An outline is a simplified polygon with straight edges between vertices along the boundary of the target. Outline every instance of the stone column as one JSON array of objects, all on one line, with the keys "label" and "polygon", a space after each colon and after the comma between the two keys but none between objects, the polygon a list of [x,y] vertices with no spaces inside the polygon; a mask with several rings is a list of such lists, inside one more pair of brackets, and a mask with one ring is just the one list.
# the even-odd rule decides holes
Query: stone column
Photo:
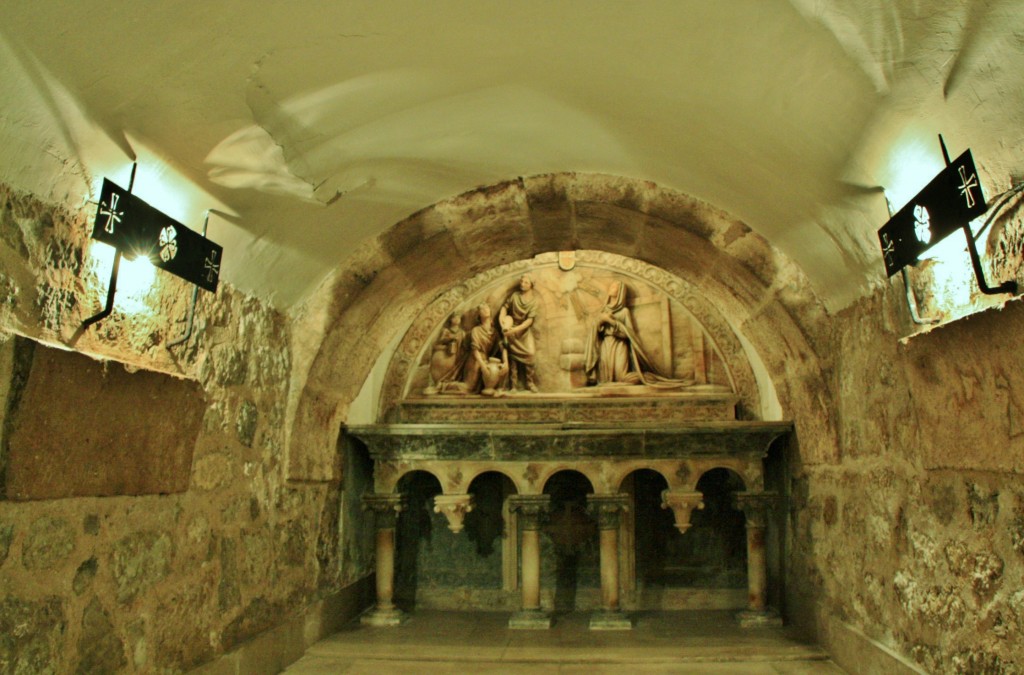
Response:
[{"label": "stone column", "polygon": [[376,607],[361,617],[361,622],[366,625],[386,627],[397,626],[404,620],[404,615],[394,604],[394,574],[395,532],[398,514],[404,509],[402,494],[368,494],[363,496],[363,509],[374,513],[376,533]]},{"label": "stone column", "polygon": [[521,585],[522,609],[510,618],[508,626],[513,629],[548,629],[551,625],[550,616],[540,608],[540,527],[542,518],[549,508],[550,495],[520,495],[511,497],[509,501],[509,509],[516,513],[522,531],[520,556],[521,562]]},{"label": "stone column", "polygon": [[765,530],[769,511],[773,508],[777,497],[776,493],[762,492],[739,492],[734,495],[734,506],[743,512],[746,518],[748,577],[748,609],[740,613],[737,618],[741,626],[781,625],[782,621],[777,612],[767,607],[767,566],[765,546]]},{"label": "stone column", "polygon": [[602,609],[592,617],[589,626],[591,630],[628,630],[632,628],[631,622],[619,609],[619,571],[618,536],[621,513],[629,507],[629,495],[617,494],[589,494],[587,498],[590,512],[597,516],[600,539],[600,568]]}]

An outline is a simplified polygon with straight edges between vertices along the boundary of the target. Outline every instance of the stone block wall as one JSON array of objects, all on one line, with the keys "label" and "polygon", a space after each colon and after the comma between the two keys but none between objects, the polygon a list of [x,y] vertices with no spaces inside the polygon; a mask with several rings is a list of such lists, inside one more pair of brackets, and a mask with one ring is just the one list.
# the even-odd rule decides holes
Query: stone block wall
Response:
[{"label": "stone block wall", "polygon": [[901,288],[867,298],[839,315],[836,322],[837,366],[834,381],[840,456],[838,463],[798,467],[792,486],[790,523],[793,560],[790,616],[799,621],[815,618],[817,631],[852,672],[873,672],[862,657],[867,642],[843,650],[838,632],[860,635],[927,672],[1002,673],[1024,672],[1024,436],[1024,376],[1020,337],[1024,332],[1024,304],[1016,301],[901,342]]},{"label": "stone block wall", "polygon": [[[287,484],[284,472],[284,419],[290,372],[290,332],[286,318],[267,304],[222,285],[216,294],[201,293],[192,338],[170,351],[164,345],[181,333],[191,287],[161,273],[146,301],[151,311],[134,313],[115,308],[114,314],[86,332],[79,331],[82,318],[98,310],[92,294],[85,253],[90,226],[84,213],[68,213],[0,186],[0,441],[1,459],[28,399],[17,395],[24,378],[14,355],[15,333],[37,341],[36,352],[70,348],[103,359],[107,370],[148,370],[153,377],[191,379],[206,399],[184,478],[184,492],[135,496],[83,496],[24,500],[0,499],[0,673],[125,672],[183,672],[233,650],[269,629],[290,624],[369,573],[370,556],[362,542],[339,534],[359,511],[352,493],[361,493],[368,478],[365,468],[339,483]],[[88,378],[72,379],[81,391],[31,411],[42,429],[84,416],[71,407],[89,402]],[[117,378],[127,405],[126,415],[160,416],[159,403],[123,373]],[[89,445],[88,434],[66,434],[69,444]],[[95,424],[117,424],[106,415]]]},{"label": "stone block wall", "polygon": [[[312,301],[307,314],[288,319],[260,300],[223,286],[216,295],[201,293],[192,338],[170,351],[165,345],[181,333],[191,288],[161,274],[138,312],[119,308],[99,325],[82,332],[81,320],[101,308],[102,275],[90,266],[87,213],[68,213],[0,186],[0,474],[27,371],[15,356],[14,335],[107,360],[107,369],[143,370],[197,383],[205,400],[184,492],[0,502],[0,672],[179,672],[229,653],[221,663],[247,663],[237,649],[256,636],[302,633],[306,640],[320,635],[301,620],[331,606],[355,608],[358,603],[332,601],[370,574],[372,532],[357,499],[372,480],[366,450],[346,443],[333,448],[339,424],[382,350],[435,293],[487,268],[535,255],[534,244],[499,246],[469,266],[435,254],[436,246],[417,247],[423,233],[443,221],[446,233],[475,251],[488,221],[475,219],[474,201],[495,193],[473,193],[457,203],[461,216],[443,219],[444,206],[413,216],[361,256],[366,268],[350,265]],[[788,493],[786,615],[821,637],[850,670],[871,672],[860,659],[871,644],[898,661],[935,672],[1016,672],[1024,668],[1019,655],[1024,621],[1024,492],[1019,481],[1024,465],[1024,374],[1018,353],[1024,313],[1019,301],[900,342],[907,329],[901,289],[894,285],[830,317],[801,278],[778,272],[771,256],[739,257],[746,231],[722,218],[691,218],[702,206],[688,202],[666,216],[692,225],[675,227],[654,217],[663,201],[618,217],[638,231],[639,250],[617,243],[598,208],[574,217],[564,194],[548,204],[541,188],[565,181],[582,190],[590,179],[556,177],[508,186],[510,209],[529,199],[533,237],[544,251],[581,246],[635,256],[688,280],[707,273],[708,254],[727,253],[706,280],[718,306],[753,344],[797,432],[784,491]],[[606,201],[607,179],[592,181]]]}]

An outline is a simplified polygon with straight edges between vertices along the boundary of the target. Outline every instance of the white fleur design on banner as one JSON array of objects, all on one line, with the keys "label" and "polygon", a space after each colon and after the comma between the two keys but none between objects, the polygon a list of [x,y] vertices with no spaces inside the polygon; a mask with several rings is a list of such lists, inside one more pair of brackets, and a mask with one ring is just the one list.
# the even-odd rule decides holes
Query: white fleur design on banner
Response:
[{"label": "white fleur design on banner", "polygon": [[178,248],[177,240],[177,232],[173,226],[169,225],[161,229],[158,242],[160,247],[160,257],[164,262],[168,262],[176,256]]},{"label": "white fleur design on banner", "polygon": [[932,235],[930,224],[930,215],[926,207],[917,204],[914,208],[915,227],[914,225],[915,235],[919,241],[926,244],[931,241]]}]

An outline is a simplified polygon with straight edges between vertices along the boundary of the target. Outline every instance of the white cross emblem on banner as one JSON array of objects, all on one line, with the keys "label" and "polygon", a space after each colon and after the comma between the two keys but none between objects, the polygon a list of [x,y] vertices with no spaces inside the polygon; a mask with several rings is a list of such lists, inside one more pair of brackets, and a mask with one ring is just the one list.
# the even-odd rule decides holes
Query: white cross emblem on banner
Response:
[{"label": "white cross emblem on banner", "polygon": [[104,201],[100,203],[101,208],[99,214],[102,216],[107,216],[107,220],[104,226],[104,231],[109,234],[113,234],[115,229],[115,225],[120,223],[124,212],[117,210],[119,199],[119,193],[112,193],[109,207]]},{"label": "white cross emblem on banner", "polygon": [[204,267],[207,273],[206,277],[208,282],[212,282],[215,275],[219,276],[219,264],[216,262],[217,252],[212,250],[209,256],[204,262]]},{"label": "white cross emblem on banner", "polygon": [[978,182],[975,174],[972,173],[968,178],[966,174],[966,168],[961,165],[958,169],[962,182],[958,187],[961,193],[965,198],[967,207],[972,208],[975,204],[975,200],[971,190],[978,187]]},{"label": "white cross emblem on banner", "polygon": [[893,264],[892,257],[895,252],[894,242],[890,239],[887,233],[883,233],[882,237],[884,241],[884,245],[883,252],[887,262],[890,266]]}]

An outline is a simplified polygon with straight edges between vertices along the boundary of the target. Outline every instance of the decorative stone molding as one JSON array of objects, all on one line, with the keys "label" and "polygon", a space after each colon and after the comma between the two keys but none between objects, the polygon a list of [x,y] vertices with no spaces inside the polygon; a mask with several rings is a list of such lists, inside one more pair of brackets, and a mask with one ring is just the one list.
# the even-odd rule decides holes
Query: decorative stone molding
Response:
[{"label": "decorative stone molding", "polygon": [[464,519],[466,514],[472,511],[474,507],[472,494],[441,494],[434,497],[434,512],[444,514],[448,521],[448,527],[454,533],[460,533],[464,528]]},{"label": "decorative stone molding", "polygon": [[690,521],[693,510],[704,509],[703,494],[699,492],[664,490],[661,495],[662,499],[661,508],[666,509],[671,509],[675,517],[675,528],[684,534],[692,526]]},{"label": "decorative stone molding", "polygon": [[599,529],[603,530],[619,528],[621,514],[629,510],[631,501],[629,496],[624,494],[587,494],[588,511],[597,517]]},{"label": "decorative stone molding", "polygon": [[747,527],[764,528],[766,524],[769,512],[774,509],[778,501],[778,494],[773,492],[738,492],[733,495],[733,503],[736,509],[741,510],[746,517]]},{"label": "decorative stone molding", "polygon": [[737,623],[743,628],[774,627],[781,627],[784,623],[780,614],[775,610],[771,608],[767,608],[760,610],[745,610],[737,613],[736,616]]},{"label": "decorative stone molding", "polygon": [[351,426],[346,432],[365,443],[375,463],[375,491],[382,494],[395,491],[402,475],[418,469],[435,475],[449,494],[467,493],[473,478],[487,471],[497,471],[510,478],[520,496],[539,492],[550,474],[568,467],[582,472],[600,494],[616,492],[627,474],[640,469],[651,469],[664,476],[671,491],[691,491],[704,473],[715,468],[726,468],[738,474],[748,489],[756,490],[763,485],[762,461],[771,442],[792,432],[791,422],[744,422],[734,421],[659,425],[626,423],[594,425],[488,425],[484,424],[390,425]]},{"label": "decorative stone molding", "polygon": [[[371,425],[350,427],[348,432],[366,444],[372,458],[377,461],[399,463],[414,461],[419,465],[425,460],[479,460],[522,461],[536,464],[558,458],[571,459],[594,457],[619,461],[641,458],[680,458],[747,457],[759,464],[773,440],[792,432],[791,422],[734,422],[653,425],[644,422],[607,425],[525,425],[445,424],[423,425]],[[713,460],[707,468],[715,468]]]},{"label": "decorative stone molding", "polygon": [[550,495],[545,494],[537,495],[517,495],[509,498],[509,510],[518,515],[520,527],[524,530],[539,530],[550,506]]},{"label": "decorative stone molding", "polygon": [[735,421],[739,398],[733,393],[696,392],[670,398],[640,397],[617,397],[613,406],[606,398],[548,398],[510,403],[510,398],[468,397],[459,400],[423,399],[403,401],[396,411],[397,423],[410,424],[448,423],[456,416],[461,423],[472,423],[591,424],[631,422],[641,419],[651,425],[674,424],[707,421]]},{"label": "decorative stone molding", "polygon": [[604,609],[593,614],[590,619],[588,626],[590,630],[605,631],[615,631],[630,630],[633,628],[631,619],[622,612],[618,610],[608,611]]},{"label": "decorative stone molding", "polygon": [[396,525],[398,514],[406,509],[404,497],[401,493],[381,494],[371,494],[362,496],[363,509],[374,514],[377,529],[393,529]]}]

